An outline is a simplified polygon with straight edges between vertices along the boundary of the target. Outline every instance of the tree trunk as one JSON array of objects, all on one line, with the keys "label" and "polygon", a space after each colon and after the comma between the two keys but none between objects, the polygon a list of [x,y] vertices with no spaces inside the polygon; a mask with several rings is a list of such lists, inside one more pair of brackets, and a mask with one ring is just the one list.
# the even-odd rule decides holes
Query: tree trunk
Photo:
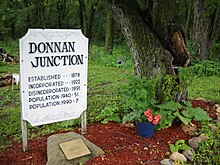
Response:
[{"label": "tree trunk", "polygon": [[199,58],[202,60],[207,60],[210,54],[211,41],[210,36],[210,29],[211,21],[207,14],[205,14],[205,0],[204,1],[198,0],[194,0],[193,9],[194,7],[194,16],[193,23],[192,40],[195,45],[196,45]]},{"label": "tree trunk", "polygon": [[64,25],[64,20],[66,16],[67,11],[66,8],[67,10],[66,6],[67,0],[59,0],[56,7],[57,7],[57,13],[58,11],[57,19],[58,23],[57,21],[57,28],[62,28],[66,27]]},{"label": "tree trunk", "polygon": [[[185,43],[184,33],[181,29],[175,28],[179,26],[170,27],[166,22],[171,18],[166,18],[167,20],[162,19],[157,17],[160,12],[160,8],[162,4],[157,1],[152,1],[149,12],[147,13],[143,12],[136,0],[131,1],[129,0],[121,0],[116,2],[115,0],[104,0],[105,3],[108,9],[111,11],[114,18],[120,27],[125,38],[126,38],[128,46],[132,55],[134,66],[134,71],[135,75],[143,76],[149,79],[160,75],[162,76],[168,73],[178,76],[178,66],[187,67],[190,60],[190,56]],[[180,93],[177,99],[181,98],[186,97],[186,93]],[[158,96],[161,97],[160,92],[161,87],[158,87]],[[177,77],[178,84],[180,82]]]},{"label": "tree trunk", "polygon": [[42,28],[46,28],[45,22],[44,9],[44,5],[43,7],[44,3],[42,0],[36,0],[36,12],[39,24],[39,26],[40,24]]},{"label": "tree trunk", "polygon": [[81,19],[80,17],[82,30],[84,35],[86,35],[87,27],[87,17],[86,10],[84,2],[84,0],[79,0],[80,9],[80,13]]},{"label": "tree trunk", "polygon": [[105,51],[110,53],[111,54],[112,54],[113,46],[113,26],[114,28],[113,21],[114,21],[112,16],[111,12],[108,12],[107,18],[106,21],[106,29],[105,44]]},{"label": "tree trunk", "polygon": [[127,40],[128,46],[132,55],[134,66],[134,71],[135,75],[143,76],[147,78],[151,78],[156,76],[160,74],[165,74],[167,68],[169,68],[169,64],[171,60],[171,56],[164,50],[157,37],[142,18],[139,12],[140,9],[136,1],[124,0],[117,1],[111,0],[104,0],[106,5],[111,12],[115,19],[119,25],[126,40]]},{"label": "tree trunk", "polygon": [[90,10],[88,17],[87,16],[88,19],[86,23],[86,31],[85,35],[90,39],[92,38],[92,30],[94,18],[95,12],[96,11],[93,4],[92,3]]},{"label": "tree trunk", "polygon": [[186,35],[186,39],[189,39],[189,35],[188,34],[190,33],[188,33],[190,21],[192,9],[192,0],[190,0],[189,3],[187,15],[187,19],[185,25],[184,31]]},{"label": "tree trunk", "polygon": [[215,11],[215,13],[213,25],[211,36],[211,39],[215,41],[219,38],[217,37],[220,37],[220,27],[216,25],[219,23],[219,26],[220,24],[220,7],[217,7]]}]

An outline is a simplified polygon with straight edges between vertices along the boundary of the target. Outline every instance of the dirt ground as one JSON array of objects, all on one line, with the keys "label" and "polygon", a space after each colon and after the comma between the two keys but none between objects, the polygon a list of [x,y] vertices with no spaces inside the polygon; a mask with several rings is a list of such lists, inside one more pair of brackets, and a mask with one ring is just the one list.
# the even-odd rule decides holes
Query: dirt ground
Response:
[{"label": "dirt ground", "polygon": [[[143,138],[137,135],[136,128],[131,126],[118,123],[101,124],[97,123],[88,124],[87,131],[86,138],[99,147],[104,150],[105,154],[95,158],[89,160],[85,165],[117,165],[133,165],[137,164],[154,165],[160,164],[161,160],[167,157],[167,152],[169,152],[169,144],[173,143],[177,140],[182,139],[187,140],[191,137],[183,132],[179,126],[175,125],[167,129],[161,130],[157,130],[154,136],[150,138]],[[14,143],[9,147],[0,152],[0,165],[45,165],[47,161],[47,137],[51,135],[46,136],[38,137],[34,139],[28,141],[29,150],[26,152],[22,152],[22,143]],[[194,107],[201,107],[208,113],[211,118],[216,118],[216,113],[213,106],[210,103],[202,101],[196,101],[191,101]],[[72,131],[78,133],[80,133],[79,129],[75,128],[75,129],[67,131],[69,132]],[[53,134],[63,133],[65,131],[54,132]]]}]

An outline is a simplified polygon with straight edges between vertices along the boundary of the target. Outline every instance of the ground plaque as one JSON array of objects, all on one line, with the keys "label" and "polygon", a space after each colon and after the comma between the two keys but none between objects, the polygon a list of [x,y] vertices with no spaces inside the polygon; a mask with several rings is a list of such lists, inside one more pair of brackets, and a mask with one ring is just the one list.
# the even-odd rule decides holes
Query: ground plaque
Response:
[{"label": "ground plaque", "polygon": [[68,160],[69,160],[83,156],[91,154],[90,150],[88,148],[85,144],[82,139],[77,139],[75,140],[74,140],[66,142],[59,144],[64,154]]},{"label": "ground plaque", "polygon": [[[21,110],[22,108],[21,115],[23,121],[28,121],[33,126],[41,125],[56,122],[78,118],[87,108],[87,79],[88,57],[88,39],[82,34],[81,30],[63,29],[29,29],[25,36],[21,38],[19,43],[20,51],[20,66]],[[84,112],[82,116],[86,116]],[[25,127],[24,123],[22,127]]]}]

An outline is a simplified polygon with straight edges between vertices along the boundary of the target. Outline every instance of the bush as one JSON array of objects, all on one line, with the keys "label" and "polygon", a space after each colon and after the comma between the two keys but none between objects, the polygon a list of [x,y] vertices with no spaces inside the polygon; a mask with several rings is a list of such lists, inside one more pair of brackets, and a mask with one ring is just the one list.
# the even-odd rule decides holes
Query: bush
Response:
[{"label": "bush", "polygon": [[203,62],[196,64],[193,66],[193,71],[195,75],[200,76],[207,76],[220,75],[220,66],[219,68],[220,63],[219,62],[211,61],[203,61]]},{"label": "bush", "polygon": [[129,76],[127,81],[125,85],[120,89],[121,98],[123,98],[122,102],[124,109],[124,111],[123,111],[125,114],[122,120],[123,123],[128,122],[137,121],[147,108],[149,108],[154,104],[156,103],[155,97],[156,91],[156,84],[157,84],[155,79],[149,80],[148,80],[145,78],[134,76]]}]

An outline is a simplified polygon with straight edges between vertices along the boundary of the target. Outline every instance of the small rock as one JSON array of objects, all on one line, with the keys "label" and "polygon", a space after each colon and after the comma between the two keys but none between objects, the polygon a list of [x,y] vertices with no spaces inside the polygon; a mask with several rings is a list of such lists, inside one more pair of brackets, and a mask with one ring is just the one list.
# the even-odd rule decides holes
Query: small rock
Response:
[{"label": "small rock", "polygon": [[215,126],[211,124],[209,124],[209,129],[213,132],[217,132],[218,129],[217,126]]},{"label": "small rock", "polygon": [[201,142],[201,138],[197,137],[194,137],[190,139],[189,138],[188,143],[192,148],[197,150],[200,142]]},{"label": "small rock", "polygon": [[174,162],[170,159],[163,159],[164,160],[160,161],[160,164],[163,165],[174,165]]},{"label": "small rock", "polygon": [[200,141],[201,142],[208,140],[207,139],[207,138],[204,133],[203,133],[199,135]]},{"label": "small rock", "polygon": [[183,155],[190,161],[192,162],[194,158],[194,154],[195,152],[193,148],[189,149],[191,150],[187,150],[183,151]]},{"label": "small rock", "polygon": [[219,104],[215,104],[214,107],[215,108],[218,121],[220,121],[220,105]]},{"label": "small rock", "polygon": [[187,158],[182,154],[178,152],[174,152],[168,157],[174,161],[180,161],[187,162]]},{"label": "small rock", "polygon": [[197,126],[194,124],[190,124],[186,125],[182,123],[181,126],[181,130],[182,128],[183,132],[189,135],[194,135],[196,131],[197,132],[198,131]]},{"label": "small rock", "polygon": [[203,98],[198,98],[195,100],[202,101],[206,102],[207,101]]}]

